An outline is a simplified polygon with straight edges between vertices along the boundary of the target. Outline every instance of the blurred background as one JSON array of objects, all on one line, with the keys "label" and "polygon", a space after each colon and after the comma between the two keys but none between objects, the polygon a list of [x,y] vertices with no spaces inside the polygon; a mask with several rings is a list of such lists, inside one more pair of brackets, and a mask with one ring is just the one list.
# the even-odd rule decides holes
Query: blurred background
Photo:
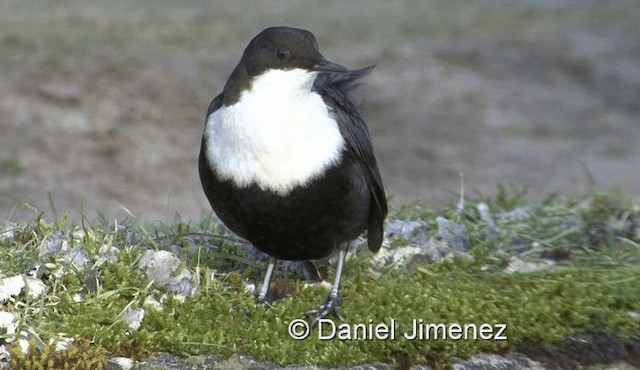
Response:
[{"label": "blurred background", "polygon": [[357,1],[169,1],[1,0],[0,5],[0,222],[32,219],[36,213],[26,203],[51,217],[53,205],[59,215],[69,210],[76,220],[81,211],[92,220],[99,212],[110,219],[126,215],[123,206],[143,221],[198,220],[210,211],[197,177],[197,158],[205,113],[210,100],[219,93],[249,40],[263,28],[274,25],[290,25],[313,31],[326,58],[353,68],[378,65],[360,92],[361,108],[370,125],[381,170],[393,205],[421,200],[433,206],[459,192],[462,172],[467,193],[493,194],[498,183],[528,186],[533,199],[554,191],[569,195],[587,191],[592,186],[640,194],[640,1],[544,1],[361,0]]}]

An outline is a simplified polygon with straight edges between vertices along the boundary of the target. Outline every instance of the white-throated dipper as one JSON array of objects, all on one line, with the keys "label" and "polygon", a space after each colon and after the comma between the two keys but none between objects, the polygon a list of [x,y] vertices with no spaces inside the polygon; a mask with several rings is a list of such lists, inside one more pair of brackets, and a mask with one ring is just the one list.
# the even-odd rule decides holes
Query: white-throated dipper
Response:
[{"label": "white-throated dipper", "polygon": [[369,72],[371,67],[352,71],[324,58],[319,51],[315,36],[309,31],[287,27],[272,27],[264,30],[251,40],[220,94],[214,98],[208,109],[199,158],[199,174],[204,191],[215,213],[229,229],[269,256],[267,272],[257,300],[265,300],[276,259],[305,261],[319,259],[338,253],[338,264],[334,284],[326,303],[307,313],[318,315],[314,322],[332,312],[341,317],[338,289],[349,244],[366,230],[368,246],[373,253],[379,251],[383,238],[383,222],[387,213],[386,197],[367,126],[348,92],[357,85],[356,80]]}]

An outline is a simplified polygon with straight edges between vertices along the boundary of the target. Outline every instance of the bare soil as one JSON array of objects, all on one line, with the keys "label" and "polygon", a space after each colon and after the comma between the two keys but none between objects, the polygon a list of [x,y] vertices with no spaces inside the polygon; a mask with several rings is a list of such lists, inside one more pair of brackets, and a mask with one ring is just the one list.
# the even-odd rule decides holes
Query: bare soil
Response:
[{"label": "bare soil", "polygon": [[475,189],[490,195],[499,183],[527,184],[534,198],[553,191],[568,194],[583,192],[594,186],[640,194],[640,3],[622,0],[604,5],[599,1],[526,1],[516,5],[500,1],[457,2],[437,1],[412,3],[407,1],[339,2],[286,6],[277,1],[231,3],[148,1],[85,2],[81,1],[31,2],[13,0],[0,3],[0,220],[23,220],[36,214],[26,203],[48,214],[70,212],[75,219],[82,213],[93,219],[100,212],[109,219],[126,217],[127,210],[143,220],[196,220],[210,211],[197,176],[197,157],[207,104],[221,89],[249,39],[267,25],[285,24],[311,29],[318,37],[320,46],[327,58],[355,68],[373,64],[378,65],[360,92],[362,110],[369,123],[385,184],[395,204],[421,200],[432,204],[459,192],[462,172],[467,193]]}]

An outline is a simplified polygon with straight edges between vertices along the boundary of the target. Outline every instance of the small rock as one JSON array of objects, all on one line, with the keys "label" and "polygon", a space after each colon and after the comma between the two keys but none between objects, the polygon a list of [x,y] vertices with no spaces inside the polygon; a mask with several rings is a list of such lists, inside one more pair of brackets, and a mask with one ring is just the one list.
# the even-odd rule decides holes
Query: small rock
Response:
[{"label": "small rock", "polygon": [[526,273],[549,269],[555,265],[555,262],[547,260],[540,261],[536,262],[530,262],[524,261],[519,258],[514,256],[510,258],[508,266],[503,270],[507,273],[510,274],[518,272],[521,273]]},{"label": "small rock", "polygon": [[391,265],[402,265],[405,260],[416,255],[425,253],[420,247],[408,246],[404,247],[392,248],[381,248],[377,254],[373,258],[373,262],[378,265],[386,266]]},{"label": "small rock", "polygon": [[322,281],[318,282],[305,282],[303,285],[303,289],[309,289],[307,288],[329,290],[332,288],[332,284],[326,281]]},{"label": "small rock", "polygon": [[138,330],[141,325],[145,315],[145,309],[133,309],[129,308],[123,315],[123,318],[128,324],[129,329],[133,331]]},{"label": "small rock", "polygon": [[96,256],[95,267],[99,267],[107,262],[116,263],[118,260],[118,255],[120,251],[117,247],[105,244],[101,248],[98,255]]},{"label": "small rock", "polygon": [[68,249],[68,239],[60,232],[51,235],[47,237],[45,241],[41,244],[40,248],[40,252],[43,256],[51,254],[58,254],[67,249]]},{"label": "small rock", "polygon": [[0,335],[12,335],[16,333],[17,329],[16,318],[14,314],[9,312],[4,311],[0,311]]},{"label": "small rock", "polygon": [[147,296],[143,304],[144,307],[153,309],[157,311],[161,311],[163,308],[162,304],[157,300],[153,297]]},{"label": "small rock", "polygon": [[193,368],[196,368],[204,366],[208,360],[208,356],[204,355],[194,355],[186,358],[186,362]]},{"label": "small rock", "polygon": [[123,357],[112,357],[107,360],[107,369],[110,370],[129,370],[133,368],[135,364],[134,360],[129,358]]},{"label": "small rock", "polygon": [[28,276],[25,276],[26,282],[27,293],[31,299],[38,298],[47,293],[49,288],[42,280]]},{"label": "small rock", "polygon": [[451,258],[455,255],[467,258],[473,258],[466,253],[457,251],[452,248],[443,240],[439,238],[431,238],[424,244],[416,246],[408,246],[392,248],[385,242],[379,252],[373,257],[373,263],[378,266],[402,266],[409,265],[416,262],[416,258],[421,256],[428,261],[420,262],[421,263],[434,263],[442,260]]},{"label": "small rock", "polygon": [[53,344],[55,342],[56,345],[55,350],[58,351],[64,351],[68,349],[74,341],[74,338],[64,337],[65,336],[60,336],[57,338],[53,338],[49,340],[49,344]]},{"label": "small rock", "polygon": [[[423,248],[425,255],[427,255],[433,263],[438,262],[445,259],[451,258],[455,252],[453,251],[445,241],[439,238],[431,238],[428,242]],[[463,256],[467,255],[461,252],[458,252],[457,255]]]},{"label": "small rock", "polygon": [[12,240],[15,238],[15,234],[20,228],[18,225],[12,222],[5,222],[4,226],[0,228],[0,240]]},{"label": "small rock", "polygon": [[48,275],[57,268],[57,265],[53,263],[47,263],[43,264],[36,264],[34,267],[28,274],[33,277],[38,279],[42,279],[43,277]]},{"label": "small rock", "polygon": [[487,233],[487,237],[492,238],[497,236],[501,233],[501,228],[497,226],[496,222],[492,217],[490,213],[490,207],[485,203],[478,203],[476,206],[482,220],[488,224],[489,228]]},{"label": "small rock", "polygon": [[173,293],[180,295],[191,295],[195,292],[197,287],[192,279],[192,273],[188,270],[183,270],[180,274],[185,276],[181,277],[183,278],[175,277],[168,286]]},{"label": "small rock", "polygon": [[[11,356],[9,349],[7,345],[0,345],[0,368],[8,368],[10,366],[9,364]],[[6,367],[5,366],[6,363]]]},{"label": "small rock", "polygon": [[15,275],[17,276],[8,277],[0,279],[0,303],[19,295],[26,286],[27,292],[30,298],[37,298],[43,295],[47,291],[48,287],[39,279],[24,275]]},{"label": "small rock", "polygon": [[493,219],[490,214],[490,210],[489,206],[485,203],[480,203],[476,204],[476,208],[478,211],[482,220],[490,224],[495,224],[495,222]]},{"label": "small rock", "polygon": [[449,246],[458,251],[465,252],[469,251],[470,247],[470,240],[469,235],[466,229],[465,225],[459,225],[455,224],[443,217],[437,217],[436,221],[438,228],[439,233]]},{"label": "small rock", "polygon": [[[143,370],[160,369],[168,369],[166,370],[197,368],[188,363],[188,359],[171,353],[162,352],[154,355],[138,365],[138,369]],[[219,369],[226,368],[216,365],[217,357],[215,356],[207,356],[207,359],[202,367],[196,367],[201,368]],[[233,369],[238,367],[229,367]]]},{"label": "small rock", "polygon": [[248,283],[243,281],[243,291],[247,293],[254,294],[256,290],[256,285],[252,283]]},{"label": "small rock", "polygon": [[20,338],[17,342],[23,354],[27,354],[28,353],[30,348],[30,344],[28,340],[24,338]]},{"label": "small rock", "polygon": [[64,260],[78,267],[83,267],[90,262],[89,256],[87,251],[83,249],[79,248],[72,248],[72,249],[65,251],[62,256]]},{"label": "small rock", "polygon": [[197,287],[192,278],[192,274],[190,270],[181,266],[181,260],[174,254],[167,251],[158,251],[148,250],[143,253],[139,263],[139,267],[145,274],[148,278],[153,280],[158,284],[166,287],[176,294],[187,295],[191,295],[195,293]]},{"label": "small rock", "polygon": [[145,273],[149,279],[153,279],[157,283],[161,285],[168,285],[172,278],[171,273],[178,269],[181,263],[180,259],[172,253],[167,251],[160,251],[146,250],[143,254],[139,262],[139,266]]},{"label": "small rock", "polygon": [[424,244],[427,240],[429,231],[426,223],[419,221],[390,220],[386,225],[386,233],[388,238],[398,237],[398,236],[412,243],[419,244]]},{"label": "small rock", "polygon": [[455,370],[505,370],[509,369],[532,370],[544,370],[544,367],[539,363],[532,360],[521,354],[498,355],[490,354],[480,354],[466,361],[455,364],[451,367]]},{"label": "small rock", "polygon": [[20,294],[24,286],[24,279],[19,274],[18,276],[8,277],[0,279],[0,303],[4,302],[15,296]]}]

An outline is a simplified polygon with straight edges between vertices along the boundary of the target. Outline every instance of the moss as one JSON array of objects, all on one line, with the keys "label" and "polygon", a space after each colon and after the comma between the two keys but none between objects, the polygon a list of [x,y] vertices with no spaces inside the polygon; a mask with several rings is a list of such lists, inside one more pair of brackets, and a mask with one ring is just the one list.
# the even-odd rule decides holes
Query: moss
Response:
[{"label": "moss", "polygon": [[56,344],[46,344],[42,350],[38,349],[35,341],[31,341],[28,352],[24,354],[18,345],[11,349],[11,368],[18,370],[37,369],[86,370],[99,370],[107,368],[107,359],[101,351],[87,341],[72,344],[69,348],[61,351],[55,351]]},{"label": "moss", "polygon": [[612,245],[617,237],[633,237],[633,228],[637,223],[637,214],[633,212],[628,200],[618,194],[602,193],[596,192],[588,202],[588,206],[580,212],[584,221],[583,232],[589,239],[590,244],[594,247],[600,248]]},{"label": "moss", "polygon": [[224,357],[237,352],[248,354],[279,364],[312,363],[327,365],[394,361],[398,354],[405,354],[420,362],[431,362],[433,358],[467,357],[478,352],[501,352],[523,342],[556,343],[571,333],[607,330],[624,336],[640,332],[640,325],[627,313],[640,311],[640,271],[636,268],[620,268],[613,270],[594,270],[586,268],[572,268],[559,273],[548,272],[535,274],[496,275],[453,263],[427,266],[416,276],[400,270],[392,270],[379,279],[364,273],[356,272],[359,268],[348,269],[342,293],[345,300],[344,313],[350,323],[388,322],[392,319],[396,320],[399,332],[409,330],[413,319],[423,319],[425,323],[502,323],[507,325],[507,341],[457,340],[427,341],[402,339],[361,341],[320,340],[315,333],[307,340],[295,341],[286,333],[289,321],[302,317],[303,312],[324,300],[327,292],[303,288],[299,283],[294,297],[281,300],[272,310],[255,304],[252,296],[238,292],[232,283],[222,285],[189,299],[184,303],[170,300],[162,311],[149,311],[141,330],[125,335],[125,326],[117,324],[117,313],[128,301],[116,295],[109,297],[108,301],[121,303],[109,305],[98,314],[88,303],[78,304],[72,315],[62,315],[49,330],[64,330],[84,337],[95,336],[96,342],[109,350],[122,355],[130,342],[135,341],[140,351],[169,351],[183,354],[216,353]]},{"label": "moss", "polygon": [[[287,332],[289,323],[326,299],[328,290],[305,288],[302,281],[287,277],[286,296],[270,308],[255,303],[253,295],[244,291],[244,280],[260,281],[264,267],[246,260],[245,253],[208,222],[202,226],[179,225],[158,227],[148,233],[143,225],[128,223],[114,227],[105,224],[71,228],[64,220],[49,224],[40,219],[20,229],[15,237],[1,240],[4,265],[17,270],[26,266],[22,252],[37,260],[36,247],[55,234],[65,237],[75,246],[95,252],[104,244],[120,248],[118,262],[108,262],[98,268],[77,269],[61,278],[49,276],[50,292],[38,302],[20,296],[15,308],[4,308],[21,312],[21,327],[30,327],[43,339],[55,338],[61,331],[77,338],[79,345],[88,346],[96,352],[124,356],[140,360],[154,352],[165,351],[186,355],[212,353],[223,359],[234,354],[246,354],[278,364],[315,364],[337,366],[379,362],[400,365],[426,363],[444,368],[452,358],[466,358],[480,352],[506,352],[523,343],[557,344],[569,335],[584,332],[601,332],[624,338],[640,334],[640,322],[632,313],[640,312],[640,260],[637,253],[638,236],[629,232],[638,213],[635,201],[616,194],[591,195],[583,199],[562,199],[554,196],[531,208],[523,200],[524,192],[506,193],[489,203],[497,225],[487,223],[470,203],[463,211],[453,206],[446,207],[436,213],[466,226],[469,233],[474,260],[459,258],[434,264],[416,259],[408,269],[371,270],[371,254],[363,249],[348,258],[341,291],[344,301],[343,311],[348,323],[374,324],[396,322],[397,334],[395,340],[322,340],[316,328],[306,340],[293,340]],[[169,297],[164,290],[148,281],[138,269],[137,262],[145,248],[179,245],[184,267],[196,271],[195,280],[200,282],[199,292],[183,302]],[[401,335],[411,329],[413,319],[436,324],[505,324],[507,340],[408,340]],[[570,248],[572,258],[556,270],[525,274],[505,274],[500,271],[517,245],[529,245],[535,242],[546,248]],[[419,204],[400,208],[392,217],[423,219],[435,230],[435,211]],[[128,308],[146,308],[143,324],[138,330],[131,330],[122,315]],[[590,237],[589,231],[605,222],[613,236],[597,240]],[[517,219],[501,218],[495,215],[523,206],[529,207],[527,213]],[[144,306],[147,297],[164,302],[161,310]],[[26,358],[42,358],[42,352],[14,359],[25,363]],[[394,247],[408,244],[405,239],[391,242]],[[96,280],[94,289],[87,286],[87,278]],[[492,226],[501,228],[500,234],[491,234]],[[535,254],[528,252],[522,258],[537,258]],[[131,234],[143,235],[137,241]]]}]

